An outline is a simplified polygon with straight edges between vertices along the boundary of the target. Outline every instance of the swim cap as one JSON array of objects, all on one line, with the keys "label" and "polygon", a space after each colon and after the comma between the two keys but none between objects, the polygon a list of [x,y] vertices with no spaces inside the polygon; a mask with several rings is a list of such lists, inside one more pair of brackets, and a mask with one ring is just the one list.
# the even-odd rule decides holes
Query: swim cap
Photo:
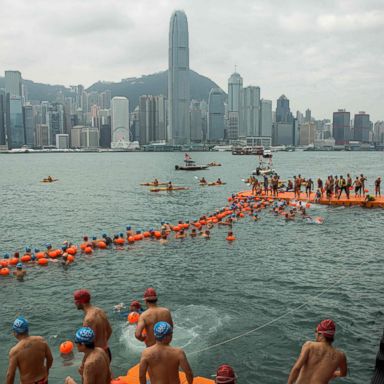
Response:
[{"label": "swim cap", "polygon": [[63,251],[67,250],[67,246],[63,246],[61,247]]},{"label": "swim cap", "polygon": [[17,317],[13,324],[12,329],[15,333],[20,334],[28,333],[29,328],[29,324],[27,320],[24,317],[20,316],[18,317]]},{"label": "swim cap", "polygon": [[326,320],[321,321],[316,330],[317,330],[318,333],[323,335],[326,338],[334,340],[333,339],[335,334],[335,330],[336,326],[333,320],[329,319],[324,319]]},{"label": "swim cap", "polygon": [[232,367],[226,364],[222,364],[217,370],[216,377],[216,383],[218,383],[222,384],[226,383],[230,384],[231,383],[235,383],[236,376]]},{"label": "swim cap", "polygon": [[30,247],[26,247],[25,250],[27,252],[31,252],[31,248]]},{"label": "swim cap", "polygon": [[150,228],[149,231],[150,232],[154,232],[154,228]]},{"label": "swim cap", "polygon": [[139,309],[141,308],[141,306],[140,302],[139,302],[135,300],[131,302],[130,305],[131,307]]},{"label": "swim cap", "polygon": [[107,237],[107,234],[103,233],[105,234],[102,234],[102,237],[105,238]]},{"label": "swim cap", "polygon": [[172,334],[173,330],[172,326],[168,323],[163,321],[159,322],[157,322],[154,326],[153,331],[154,329],[154,335],[156,339],[160,341],[164,339],[164,337],[170,334]]},{"label": "swim cap", "polygon": [[20,254],[19,256],[19,252],[15,252],[14,255],[15,258],[19,258]]},{"label": "swim cap", "polygon": [[163,221],[161,221],[161,225],[164,225],[166,223]]},{"label": "swim cap", "polygon": [[34,249],[35,253],[41,252],[40,251],[40,250],[36,248]]},{"label": "swim cap", "polygon": [[147,288],[144,294],[144,300],[152,300],[157,299],[157,294],[155,290],[156,289],[149,287],[151,288]]},{"label": "swim cap", "polygon": [[8,254],[10,253],[5,253],[4,255],[4,259],[8,259],[10,255]]},{"label": "swim cap", "polygon": [[82,304],[86,304],[90,303],[91,296],[88,290],[78,290],[74,292],[74,298],[75,302]]},{"label": "swim cap", "polygon": [[36,257],[33,253],[31,256],[31,260],[34,261],[36,260]]},{"label": "swim cap", "polygon": [[87,327],[83,327],[79,329],[78,329],[75,335],[75,343],[88,344],[93,342],[95,338],[95,334],[93,330],[91,328]]},{"label": "swim cap", "polygon": [[18,268],[18,269],[23,267],[22,263],[17,263],[16,268]]},{"label": "swim cap", "polygon": [[45,244],[46,248],[49,248],[53,246],[49,243],[47,243]]},{"label": "swim cap", "polygon": [[96,240],[97,238],[98,237],[94,236],[93,235],[92,240]]},{"label": "swim cap", "polygon": [[131,230],[131,226],[127,226],[126,228],[127,230]]}]

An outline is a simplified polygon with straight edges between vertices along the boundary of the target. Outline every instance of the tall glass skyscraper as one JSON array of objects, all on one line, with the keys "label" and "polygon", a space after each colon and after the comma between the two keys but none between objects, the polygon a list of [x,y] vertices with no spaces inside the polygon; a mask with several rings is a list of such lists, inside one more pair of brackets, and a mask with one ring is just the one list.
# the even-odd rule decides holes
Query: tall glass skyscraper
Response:
[{"label": "tall glass skyscraper", "polygon": [[228,81],[228,139],[238,139],[239,136],[245,137],[246,135],[244,128],[242,116],[243,109],[242,102],[243,84],[243,80],[241,76],[236,72],[231,75]]},{"label": "tall glass skyscraper", "polygon": [[114,97],[111,102],[112,116],[112,130],[111,128],[112,143],[111,144],[112,148],[124,148],[128,146],[130,137],[129,136],[129,100],[125,97]]},{"label": "tall glass skyscraper", "polygon": [[182,11],[178,10],[173,13],[170,20],[169,39],[169,57],[168,80],[169,116],[168,135],[168,139],[169,143],[175,145],[188,144],[190,140],[190,120],[189,116],[190,94],[189,71],[189,41],[187,15]]}]

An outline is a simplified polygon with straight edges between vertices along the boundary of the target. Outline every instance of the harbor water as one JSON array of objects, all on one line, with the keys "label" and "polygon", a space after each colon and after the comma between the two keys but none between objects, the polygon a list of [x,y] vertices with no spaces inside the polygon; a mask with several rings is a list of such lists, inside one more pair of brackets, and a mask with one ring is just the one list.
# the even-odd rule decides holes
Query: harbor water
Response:
[{"label": "harbor water", "polygon": [[[313,339],[316,324],[324,318],[333,318],[337,325],[335,345],[346,352],[349,366],[348,378],[334,382],[362,384],[370,381],[384,323],[382,231],[384,220],[383,209],[373,209],[315,206],[309,210],[310,215],[325,217],[324,225],[310,225],[300,218],[288,223],[272,215],[268,209],[260,213],[261,221],[255,222],[247,217],[236,223],[233,229],[237,240],[230,244],[225,240],[227,228],[214,227],[210,241],[202,238],[173,239],[166,245],[148,240],[116,250],[100,250],[89,256],[79,255],[69,269],[64,270],[59,263],[51,263],[48,267],[28,266],[25,282],[19,282],[10,277],[0,279],[1,310],[0,315],[0,381],[4,382],[10,347],[16,343],[10,326],[17,315],[24,315],[30,322],[30,334],[44,336],[48,341],[55,358],[49,383],[60,384],[69,374],[80,382],[77,370],[82,358],[78,353],[70,364],[61,359],[58,349],[61,342],[71,338],[82,322],[83,313],[75,308],[72,296],[74,289],[87,288],[92,292],[92,302],[106,311],[111,319],[113,334],[110,341],[113,375],[125,375],[129,367],[138,363],[143,346],[133,338],[134,331],[120,315],[113,313],[114,305],[142,298],[145,288],[152,285],[157,290],[160,304],[171,309],[175,322],[174,345],[185,348],[195,375],[210,377],[223,362],[233,366],[242,384],[271,384],[285,382],[304,342]],[[255,156],[234,156],[229,153],[191,153],[197,163],[220,162],[222,166],[196,172],[175,171],[173,167],[183,161],[183,153],[51,153],[34,154],[0,155],[0,253],[22,251],[26,245],[42,249],[47,241],[59,248],[65,239],[80,244],[83,235],[98,236],[123,232],[127,224],[139,228],[159,227],[162,220],[174,223],[180,220],[190,220],[224,206],[230,194],[249,188],[242,182],[258,164]],[[274,166],[283,180],[298,174],[314,179],[328,175],[365,174],[368,178],[368,189],[373,192],[373,180],[383,172],[384,152],[281,152],[274,155]],[[155,178],[191,188],[187,191],[154,193],[139,184]],[[202,176],[213,182],[219,177],[228,184],[218,187],[200,187],[196,179]],[[213,346],[266,324],[286,314],[272,324],[217,347]],[[40,183],[48,174],[60,180],[54,183]]]}]

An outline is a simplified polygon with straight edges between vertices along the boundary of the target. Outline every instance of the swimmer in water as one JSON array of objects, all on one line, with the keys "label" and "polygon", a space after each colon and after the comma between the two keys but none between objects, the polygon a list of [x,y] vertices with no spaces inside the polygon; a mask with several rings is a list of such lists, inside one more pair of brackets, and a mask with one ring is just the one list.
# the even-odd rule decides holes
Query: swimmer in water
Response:
[{"label": "swimmer in water", "polygon": [[12,329],[14,335],[19,342],[9,351],[9,363],[6,378],[6,384],[14,384],[17,368],[19,369],[20,381],[22,383],[47,384],[49,372],[53,362],[52,352],[43,337],[37,336],[29,336],[29,324],[27,320],[20,316],[14,321]]},{"label": "swimmer in water", "polygon": [[183,239],[187,237],[187,235],[184,230],[179,231],[177,234],[176,232],[175,238],[178,239]]},{"label": "swimmer in water", "polygon": [[108,236],[106,235],[108,234],[103,234],[102,237],[104,240],[107,246],[111,246],[112,242],[113,243],[112,239]]},{"label": "swimmer in water", "polygon": [[222,184],[222,182],[220,178],[218,178],[216,182],[216,184]]},{"label": "swimmer in water", "polygon": [[215,384],[236,384],[236,380],[237,378],[235,373],[232,367],[226,364],[224,364],[218,367],[215,379]]},{"label": "swimmer in water", "polygon": [[192,228],[190,235],[190,237],[196,237],[197,236],[197,232],[195,228]]},{"label": "swimmer in water", "polygon": [[288,380],[288,384],[295,384],[320,383],[324,384],[328,383],[335,378],[347,376],[347,362],[345,354],[332,346],[334,340],[335,330],[335,323],[329,319],[325,319],[318,325],[315,333],[316,337],[315,341],[308,341],[303,345],[300,356],[291,370]]},{"label": "swimmer in water", "polygon": [[126,229],[126,234],[127,238],[130,236],[134,236],[134,232],[131,227],[132,226],[127,226]]},{"label": "swimmer in water", "polygon": [[210,232],[209,230],[205,230],[202,234],[201,236],[207,239],[210,239]]},{"label": "swimmer in water", "polygon": [[130,312],[136,312],[140,314],[144,312],[144,310],[141,305],[139,301],[135,300],[130,303]]},{"label": "swimmer in water", "polygon": [[148,371],[150,380],[153,383],[179,383],[179,367],[184,371],[188,384],[193,384],[193,373],[190,366],[184,351],[180,348],[171,347],[170,344],[172,340],[173,328],[168,322],[160,321],[154,325],[154,344],[143,351],[140,362],[139,375],[140,384],[146,384],[147,380],[146,376]]},{"label": "swimmer in water", "polygon": [[161,239],[159,241],[160,244],[164,245],[168,243],[167,236],[167,234],[166,233],[162,233],[161,235]]},{"label": "swimmer in water", "polygon": [[13,272],[13,274],[19,282],[20,281],[24,281],[24,277],[27,273],[24,269],[23,271],[23,267],[22,263],[17,263],[16,267],[16,271]]}]

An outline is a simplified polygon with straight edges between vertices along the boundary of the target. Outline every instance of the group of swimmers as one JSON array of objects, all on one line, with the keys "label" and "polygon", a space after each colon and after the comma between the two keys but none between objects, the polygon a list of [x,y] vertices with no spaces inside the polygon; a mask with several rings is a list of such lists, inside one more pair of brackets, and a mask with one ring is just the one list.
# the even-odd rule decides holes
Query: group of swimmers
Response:
[{"label": "group of swimmers", "polygon": [[[139,301],[132,302],[130,309],[138,312],[139,316],[135,332],[135,338],[145,343],[146,347],[141,355],[139,369],[139,384],[147,384],[147,373],[152,384],[180,384],[179,373],[180,368],[185,373],[188,384],[192,384],[194,375],[185,353],[182,349],[171,346],[174,325],[171,312],[167,308],[158,306],[158,296],[155,288],[146,288],[143,299],[147,309],[142,311]],[[105,312],[101,309],[91,304],[91,295],[88,290],[82,289],[74,292],[74,303],[77,309],[85,312],[81,327],[75,332],[74,339],[78,351],[84,354],[78,373],[83,384],[110,384],[112,379],[110,364],[112,360],[112,354],[108,343],[112,333],[112,328]],[[289,375],[288,384],[327,383],[333,378],[347,376],[347,363],[345,355],[342,351],[335,349],[332,345],[337,327],[331,319],[325,319],[316,327],[315,341],[308,341],[303,345],[301,353]],[[14,384],[16,370],[19,370],[21,384],[48,384],[49,372],[53,364],[53,357],[49,346],[43,337],[29,335],[29,322],[24,317],[20,316],[14,322],[12,328],[13,334],[18,342],[9,352],[9,362],[6,378],[6,384]],[[236,384],[237,378],[233,368],[227,364],[222,364],[217,370],[214,383],[221,384]],[[75,379],[69,376],[64,379],[64,384],[76,384]]]}]

